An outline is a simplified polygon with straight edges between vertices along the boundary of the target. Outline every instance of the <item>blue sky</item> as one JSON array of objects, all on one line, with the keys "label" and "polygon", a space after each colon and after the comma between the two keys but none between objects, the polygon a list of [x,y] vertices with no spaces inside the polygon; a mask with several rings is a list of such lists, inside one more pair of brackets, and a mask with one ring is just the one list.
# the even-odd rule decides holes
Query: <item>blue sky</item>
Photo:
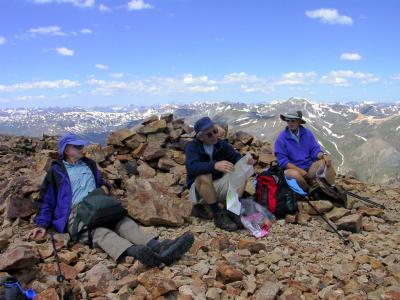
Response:
[{"label": "blue sky", "polygon": [[193,101],[223,101],[264,102],[292,97],[303,97],[315,101],[339,102],[358,101],[392,102],[400,100],[400,1],[394,0],[379,1],[357,0],[340,1],[284,0],[279,1],[251,0],[0,0],[0,107],[67,106],[145,105],[163,103],[185,103]]}]

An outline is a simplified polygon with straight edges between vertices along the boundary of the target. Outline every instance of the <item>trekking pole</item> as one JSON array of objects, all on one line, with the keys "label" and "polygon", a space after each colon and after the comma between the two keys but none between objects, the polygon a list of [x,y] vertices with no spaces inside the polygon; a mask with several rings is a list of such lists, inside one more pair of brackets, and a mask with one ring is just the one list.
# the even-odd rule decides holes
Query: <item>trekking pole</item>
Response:
[{"label": "trekking pole", "polygon": [[60,265],[60,261],[56,247],[54,236],[55,235],[51,232],[50,234],[52,243],[54,256],[55,256],[58,273],[57,277],[57,281],[60,283],[62,283],[65,279],[64,275],[62,273]]},{"label": "trekking pole", "polygon": [[60,283],[61,287],[60,291],[61,293],[61,299],[70,299],[70,295],[67,293],[65,293],[65,277],[62,273],[62,271],[60,265],[60,261],[56,247],[54,236],[53,232],[48,233],[50,234],[52,243],[54,256],[55,256],[58,273],[57,277],[57,281]]},{"label": "trekking pole", "polygon": [[311,204],[311,202],[307,197],[306,200],[307,202],[315,212],[323,219],[334,232],[338,235],[345,245],[349,244],[349,240],[348,240],[331,224],[330,220],[327,219],[325,215],[318,210],[315,206]]},{"label": "trekking pole", "polygon": [[373,206],[383,209],[385,209],[385,206],[376,202],[375,202],[371,200],[367,197],[365,197],[361,196],[349,191],[346,191],[346,194],[350,196],[365,202],[371,204]]}]

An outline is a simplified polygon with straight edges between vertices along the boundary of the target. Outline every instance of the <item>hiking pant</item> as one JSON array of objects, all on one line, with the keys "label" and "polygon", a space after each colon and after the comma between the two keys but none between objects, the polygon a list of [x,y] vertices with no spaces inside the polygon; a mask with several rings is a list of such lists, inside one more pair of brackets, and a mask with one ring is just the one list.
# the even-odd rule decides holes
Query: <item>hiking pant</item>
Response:
[{"label": "hiking pant", "polygon": [[[92,231],[92,236],[93,246],[101,248],[116,261],[127,249],[133,245],[145,245],[155,237],[152,235],[144,232],[136,222],[130,218],[125,217],[112,229],[101,227],[97,228]],[[72,225],[76,215],[77,210],[75,205],[69,217],[68,231],[71,235],[72,229]],[[79,240],[85,244],[88,240],[88,232],[84,231]],[[78,231],[85,225],[81,222],[78,223]]]}]

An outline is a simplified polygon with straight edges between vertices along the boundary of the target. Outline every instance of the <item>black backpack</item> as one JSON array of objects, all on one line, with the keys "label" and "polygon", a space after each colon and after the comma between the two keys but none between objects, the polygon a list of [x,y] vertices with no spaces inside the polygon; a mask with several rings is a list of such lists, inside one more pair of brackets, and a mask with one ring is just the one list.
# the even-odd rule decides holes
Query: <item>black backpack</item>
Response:
[{"label": "black backpack", "polygon": [[284,172],[275,161],[271,163],[267,170],[259,174],[256,178],[256,187],[255,200],[257,202],[265,207],[278,218],[282,218],[289,214],[293,214],[298,212],[298,207],[297,200],[301,197],[292,190],[288,185],[285,179]]},{"label": "black backpack", "polygon": [[[99,227],[106,227],[110,228],[114,226],[123,218],[127,215],[127,210],[123,208],[120,202],[110,195],[106,195],[102,189],[100,188],[94,190],[79,203],[77,208],[77,212],[72,225],[71,240],[70,238],[69,246],[78,241],[82,233],[87,230],[88,231],[89,245],[92,245],[92,230]],[[78,225],[80,221],[85,225],[78,231]]]},{"label": "black backpack", "polygon": [[340,187],[332,185],[331,185],[327,182],[325,178],[319,177],[317,176],[314,181],[310,189],[309,194],[311,198],[315,198],[314,195],[319,195],[316,197],[319,197],[323,199],[330,200],[331,202],[339,204],[344,207],[347,208],[347,195],[345,190]]}]

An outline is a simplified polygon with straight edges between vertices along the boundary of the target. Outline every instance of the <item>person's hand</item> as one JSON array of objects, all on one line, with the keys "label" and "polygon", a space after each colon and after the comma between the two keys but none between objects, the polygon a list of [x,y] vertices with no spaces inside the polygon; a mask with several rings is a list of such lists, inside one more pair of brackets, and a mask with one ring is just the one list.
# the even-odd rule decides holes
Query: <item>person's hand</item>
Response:
[{"label": "person's hand", "polygon": [[27,239],[28,238],[30,240],[34,239],[37,240],[43,239],[46,235],[47,234],[47,230],[45,228],[37,227],[33,229],[28,233]]},{"label": "person's hand", "polygon": [[102,185],[101,188],[104,192],[106,195],[111,195],[111,191],[110,190],[106,185]]},{"label": "person's hand", "polygon": [[323,159],[325,162],[325,164],[328,168],[331,164],[331,159],[328,155],[324,154],[326,155],[323,155]]},{"label": "person's hand", "polygon": [[234,170],[234,165],[228,161],[223,160],[225,161],[220,161],[216,163],[215,164],[214,169],[215,167],[215,170],[226,173],[232,173]]},{"label": "person's hand", "polygon": [[249,165],[254,165],[255,164],[255,160],[251,157],[245,162]]}]

